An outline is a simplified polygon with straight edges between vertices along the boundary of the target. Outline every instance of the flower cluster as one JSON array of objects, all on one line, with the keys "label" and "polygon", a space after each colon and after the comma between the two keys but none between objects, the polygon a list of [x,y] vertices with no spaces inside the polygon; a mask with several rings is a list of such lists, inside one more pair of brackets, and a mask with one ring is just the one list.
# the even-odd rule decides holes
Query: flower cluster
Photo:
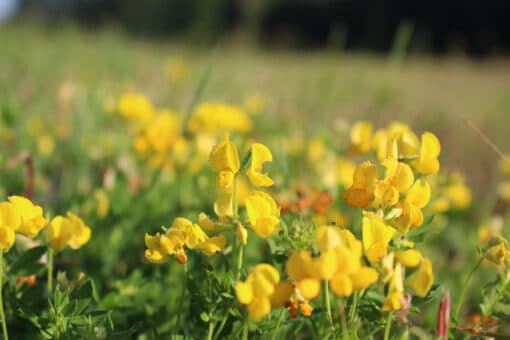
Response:
[{"label": "flower cluster", "polygon": [[19,196],[10,196],[7,202],[0,203],[0,248],[4,251],[8,251],[13,245],[15,241],[15,234],[17,233],[30,238],[35,238],[41,229],[45,227],[49,220],[43,216],[43,211],[42,207],[33,204],[29,199]]},{"label": "flower cluster", "polygon": [[56,252],[62,251],[66,245],[73,249],[78,249],[88,242],[91,236],[91,229],[83,221],[80,217],[71,212],[67,212],[67,217],[59,215],[55,216],[51,221],[47,229],[47,235],[50,247]]}]

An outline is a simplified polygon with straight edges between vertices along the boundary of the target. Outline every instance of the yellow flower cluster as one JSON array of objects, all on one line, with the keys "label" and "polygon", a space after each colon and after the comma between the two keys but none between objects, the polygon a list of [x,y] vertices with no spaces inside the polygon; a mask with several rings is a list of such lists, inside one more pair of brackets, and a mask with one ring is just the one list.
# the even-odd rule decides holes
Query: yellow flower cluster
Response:
[{"label": "yellow flower cluster", "polygon": [[240,303],[247,306],[248,312],[252,318],[256,321],[269,314],[271,310],[283,306],[289,299],[293,292],[293,286],[288,282],[280,282],[280,276],[277,270],[272,266],[268,264],[259,264],[251,269],[249,274],[244,282],[241,281],[236,283],[235,289],[237,297]]},{"label": "yellow flower cluster", "polygon": [[[221,219],[237,217],[237,212],[233,204],[237,204],[237,197],[233,197],[236,191],[237,177],[240,170],[240,161],[236,145],[231,142],[228,134],[225,134],[221,142],[214,146],[209,157],[209,161],[212,167],[217,173],[216,182],[218,190],[217,196],[214,207],[217,216]],[[266,193],[261,191],[254,191],[245,198],[245,205],[250,225],[259,237],[267,237],[271,235],[279,223],[279,209],[272,197]],[[264,163],[272,161],[272,155],[269,149],[265,145],[258,143],[253,143],[251,149],[251,161],[246,173],[246,175],[254,187],[266,187],[270,186],[274,183],[267,173],[262,173],[262,168]]]},{"label": "yellow flower cluster", "polygon": [[250,131],[253,125],[251,120],[242,109],[236,106],[226,104],[218,102],[206,102],[197,106],[188,122],[188,130],[192,133],[206,133],[214,135],[221,134],[228,131],[232,132],[245,133]]},{"label": "yellow flower cluster", "polygon": [[[440,143],[436,136],[428,131],[423,134],[420,143],[416,135],[406,124],[392,123],[385,129],[380,129],[373,133],[373,125],[368,122],[358,122],[351,128],[351,150],[360,153],[366,153],[373,150],[384,171],[384,177],[380,178],[377,165],[369,161],[362,162],[354,172],[352,185],[343,194],[344,199],[351,207],[367,209],[362,212],[362,242],[364,254],[372,265],[382,265],[382,281],[389,283],[387,298],[383,310],[397,310],[403,308],[406,302],[404,287],[405,268],[417,268],[406,282],[411,291],[418,296],[425,296],[431,288],[433,281],[432,265],[429,259],[422,257],[421,253],[413,248],[413,244],[405,240],[405,236],[409,229],[421,226],[424,220],[422,209],[428,204],[431,198],[431,186],[424,176],[436,174],[439,168]],[[403,250],[389,252],[390,245]]]},{"label": "yellow flower cluster", "polygon": [[43,211],[42,207],[33,204],[29,199],[19,196],[10,196],[7,202],[0,202],[0,249],[3,251],[8,251],[13,245],[15,241],[15,234],[17,233],[32,238],[36,237],[40,230],[45,227],[48,221],[43,215]]},{"label": "yellow flower cluster", "polygon": [[362,254],[361,242],[349,231],[335,226],[320,226],[316,233],[316,241],[320,256],[313,258],[309,250],[298,250],[289,257],[286,266],[287,273],[290,279],[294,281],[300,294],[307,299],[315,299],[320,293],[321,287],[320,280],[327,280],[334,293],[340,296],[349,296],[354,292],[367,288],[379,279],[377,271],[364,265],[361,260]]},{"label": "yellow flower cluster", "polygon": [[130,121],[137,123],[143,123],[149,121],[153,116],[155,110],[151,102],[147,97],[142,94],[134,92],[130,92],[122,95],[119,97],[117,105],[117,109],[121,116]]},{"label": "yellow flower cluster", "polygon": [[56,252],[62,251],[66,245],[73,249],[78,249],[88,242],[91,236],[91,229],[85,224],[81,218],[71,212],[67,212],[67,217],[65,217],[58,215],[52,219],[46,231],[50,247]]},{"label": "yellow flower cluster", "polygon": [[174,255],[179,263],[184,264],[188,260],[184,248],[191,249],[197,249],[207,255],[213,255],[218,253],[226,245],[226,238],[222,235],[213,237],[209,237],[198,224],[196,224],[185,218],[179,217],[174,220],[171,227],[166,230],[164,234],[157,233],[153,236],[145,233],[145,244],[147,248],[145,252],[145,256],[148,261],[152,263],[164,263],[168,256]]}]

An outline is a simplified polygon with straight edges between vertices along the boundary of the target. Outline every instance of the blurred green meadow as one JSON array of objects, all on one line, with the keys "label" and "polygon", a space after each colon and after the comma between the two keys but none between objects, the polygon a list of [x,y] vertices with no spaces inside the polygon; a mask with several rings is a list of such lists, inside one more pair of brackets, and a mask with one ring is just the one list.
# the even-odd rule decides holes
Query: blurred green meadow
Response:
[{"label": "blurred green meadow", "polygon": [[[34,199],[53,215],[68,210],[77,211],[92,229],[91,241],[77,252],[66,250],[54,261],[57,274],[56,282],[74,281],[82,272],[93,281],[92,303],[107,316],[96,323],[88,338],[167,338],[176,332],[177,299],[181,296],[182,270],[181,265],[153,266],[144,259],[144,234],[155,232],[178,216],[197,216],[202,210],[214,216],[210,183],[212,170],[204,166],[200,173],[190,172],[167,177],[132,161],[133,131],[115,113],[117,99],[123,92],[136,91],[145,94],[157,107],[168,108],[185,116],[197,102],[218,101],[236,105],[260,105],[250,139],[262,142],[277,137],[298,135],[301,140],[291,140],[287,143],[305,144],[319,136],[333,145],[349,143],[349,130],[354,122],[364,119],[382,127],[397,120],[407,124],[420,136],[424,131],[432,131],[441,141],[440,164],[446,173],[459,172],[472,192],[469,208],[434,215],[432,232],[423,242],[423,249],[434,265],[435,280],[440,286],[423,303],[424,314],[414,316],[423,327],[410,326],[412,336],[433,339],[441,288],[449,288],[454,303],[458,297],[463,280],[478,258],[479,226],[490,223],[494,214],[505,218],[507,204],[498,196],[497,189],[503,178],[499,165],[501,158],[472,126],[480,131],[503,152],[510,151],[510,60],[501,57],[475,60],[459,55],[436,57],[394,51],[388,55],[332,51],[268,50],[230,38],[213,47],[190,46],[186,41],[169,41],[129,36],[117,29],[86,30],[64,25],[45,29],[29,24],[12,24],[0,27],[0,86],[2,195],[22,194],[27,185],[23,161],[16,160],[20,152],[27,151],[34,161]],[[201,282],[202,272],[190,272],[188,291],[192,298],[184,314],[182,337],[203,338],[211,317],[220,325],[224,315],[232,315],[219,337],[238,336],[240,317],[228,307],[236,300],[229,292],[213,313],[206,307],[212,305],[206,290],[218,291],[230,285],[228,253],[209,262],[201,255],[189,255],[190,267],[200,268],[213,278]],[[271,171],[275,173],[277,191],[292,193],[301,176],[321,190],[322,175],[300,170],[300,160],[285,156],[285,151],[274,146]],[[27,324],[28,317],[43,308],[43,302],[19,306],[14,299],[6,298],[7,320],[12,337],[39,335],[37,323]],[[496,278],[496,270],[488,265],[482,267],[468,289],[464,314],[477,314],[485,296],[479,287]],[[275,251],[282,245],[259,241],[247,244],[245,263],[254,264],[265,260],[277,263]],[[316,337],[311,322],[286,318],[280,336]],[[250,323],[250,335],[263,338],[269,336],[264,327]],[[11,293],[21,299],[42,293],[12,287]],[[108,211],[103,217],[98,211],[104,202],[101,195],[106,186]],[[213,266],[225,268],[227,274],[219,278],[214,277]],[[340,189],[335,190],[335,205],[344,209]],[[37,271],[38,282],[45,282],[44,270]],[[501,233],[508,236],[508,222],[504,220]],[[360,216],[350,220],[359,229]],[[399,324],[394,328],[404,333],[405,325]],[[455,338],[468,337],[463,333],[455,333]],[[205,287],[205,281],[214,283],[214,287]],[[503,292],[507,309],[508,291]],[[8,253],[13,258],[22,251]],[[54,137],[61,130],[63,138]]]}]

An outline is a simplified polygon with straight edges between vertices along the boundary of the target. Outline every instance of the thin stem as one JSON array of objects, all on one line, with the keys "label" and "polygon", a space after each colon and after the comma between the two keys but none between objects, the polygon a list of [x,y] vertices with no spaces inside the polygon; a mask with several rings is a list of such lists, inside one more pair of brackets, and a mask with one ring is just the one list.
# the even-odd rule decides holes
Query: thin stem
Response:
[{"label": "thin stem", "polygon": [[180,300],[179,303],[175,329],[178,335],[179,332],[179,328],[182,311],[182,309],[184,304],[184,300],[186,293],[187,289],[187,262],[185,262],[183,266],[184,266],[184,277]]},{"label": "thin stem", "polygon": [[213,338],[213,340],[215,340],[218,338],[222,331],[228,319],[230,312],[230,308],[229,308],[226,314],[222,320],[219,326],[216,331],[216,333]]},{"label": "thin stem", "polygon": [[330,300],[329,293],[329,287],[328,282],[326,279],[324,282],[325,301],[327,316],[332,330],[334,333],[334,326],[332,317]]},{"label": "thin stem", "polygon": [[8,334],[5,315],[4,311],[3,302],[3,296],[2,292],[3,284],[3,252],[4,251],[0,250],[0,315],[1,319],[3,336],[4,340],[8,340]]},{"label": "thin stem", "polygon": [[212,319],[210,315],[209,326],[208,331],[207,340],[212,340],[214,329],[214,321],[213,323]]},{"label": "thin stem", "polygon": [[386,321],[385,327],[384,336],[383,340],[387,340],[389,339],[392,322],[393,317],[393,313],[394,312],[390,311],[387,316]]},{"label": "thin stem", "polygon": [[246,315],[244,322],[243,329],[242,340],[248,340],[248,316]]},{"label": "thin stem", "polygon": [[354,319],[356,315],[356,312],[358,301],[360,291],[356,291],[353,296],[353,300],[351,308],[350,307],[349,320],[352,322]]},{"label": "thin stem", "polygon": [[271,340],[275,340],[277,338],[277,334],[279,330],[280,326],[286,312],[286,309],[282,309],[282,310],[278,319],[276,327],[271,338]]},{"label": "thin stem", "polygon": [[464,297],[465,294],[468,286],[474,274],[480,266],[483,260],[482,256],[479,261],[477,263],[469,273],[464,281],[459,298],[456,305],[454,315],[454,320],[457,321],[458,315],[460,311]]},{"label": "thin stem", "polygon": [[47,256],[48,254],[47,265],[47,283],[48,297],[51,297],[53,286],[53,273],[54,257],[54,253],[53,249],[49,246],[48,247],[48,251]]},{"label": "thin stem", "polygon": [[342,336],[343,340],[348,340],[349,338],[349,334],[346,317],[344,316],[346,315],[344,306],[342,298],[339,298],[338,301],[339,307],[339,311],[342,328]]},{"label": "thin stem", "polygon": [[242,243],[240,241],[240,246],[239,248],[237,265],[236,274],[236,280],[239,281],[241,276],[242,265],[243,261],[243,253],[244,247]]}]

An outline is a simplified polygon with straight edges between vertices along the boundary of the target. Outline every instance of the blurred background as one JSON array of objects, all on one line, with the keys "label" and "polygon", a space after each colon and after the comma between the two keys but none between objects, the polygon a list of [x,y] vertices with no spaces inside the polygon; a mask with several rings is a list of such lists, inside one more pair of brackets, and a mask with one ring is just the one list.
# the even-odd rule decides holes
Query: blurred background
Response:
[{"label": "blurred background", "polygon": [[[400,118],[418,130],[434,130],[444,143],[443,164],[467,174],[469,184],[480,192],[493,187],[499,158],[468,125],[468,119],[504,151],[510,150],[507,131],[510,121],[510,64],[508,60],[510,46],[509,3],[503,0],[438,1],[264,0],[195,0],[183,1],[161,0],[136,1],[66,0],[0,0],[0,85],[13,91],[0,93],[3,103],[34,113],[52,110],[46,95],[56,96],[63,82],[71,81],[116,95],[113,84],[129,84],[158,102],[168,104],[178,110],[187,105],[200,76],[208,64],[212,64],[212,71],[203,98],[240,103],[252,94],[264,98],[265,113],[285,126],[315,133],[346,125],[357,119],[370,119],[381,125]],[[178,85],[160,76],[171,58],[181,60],[189,75]]]}]

